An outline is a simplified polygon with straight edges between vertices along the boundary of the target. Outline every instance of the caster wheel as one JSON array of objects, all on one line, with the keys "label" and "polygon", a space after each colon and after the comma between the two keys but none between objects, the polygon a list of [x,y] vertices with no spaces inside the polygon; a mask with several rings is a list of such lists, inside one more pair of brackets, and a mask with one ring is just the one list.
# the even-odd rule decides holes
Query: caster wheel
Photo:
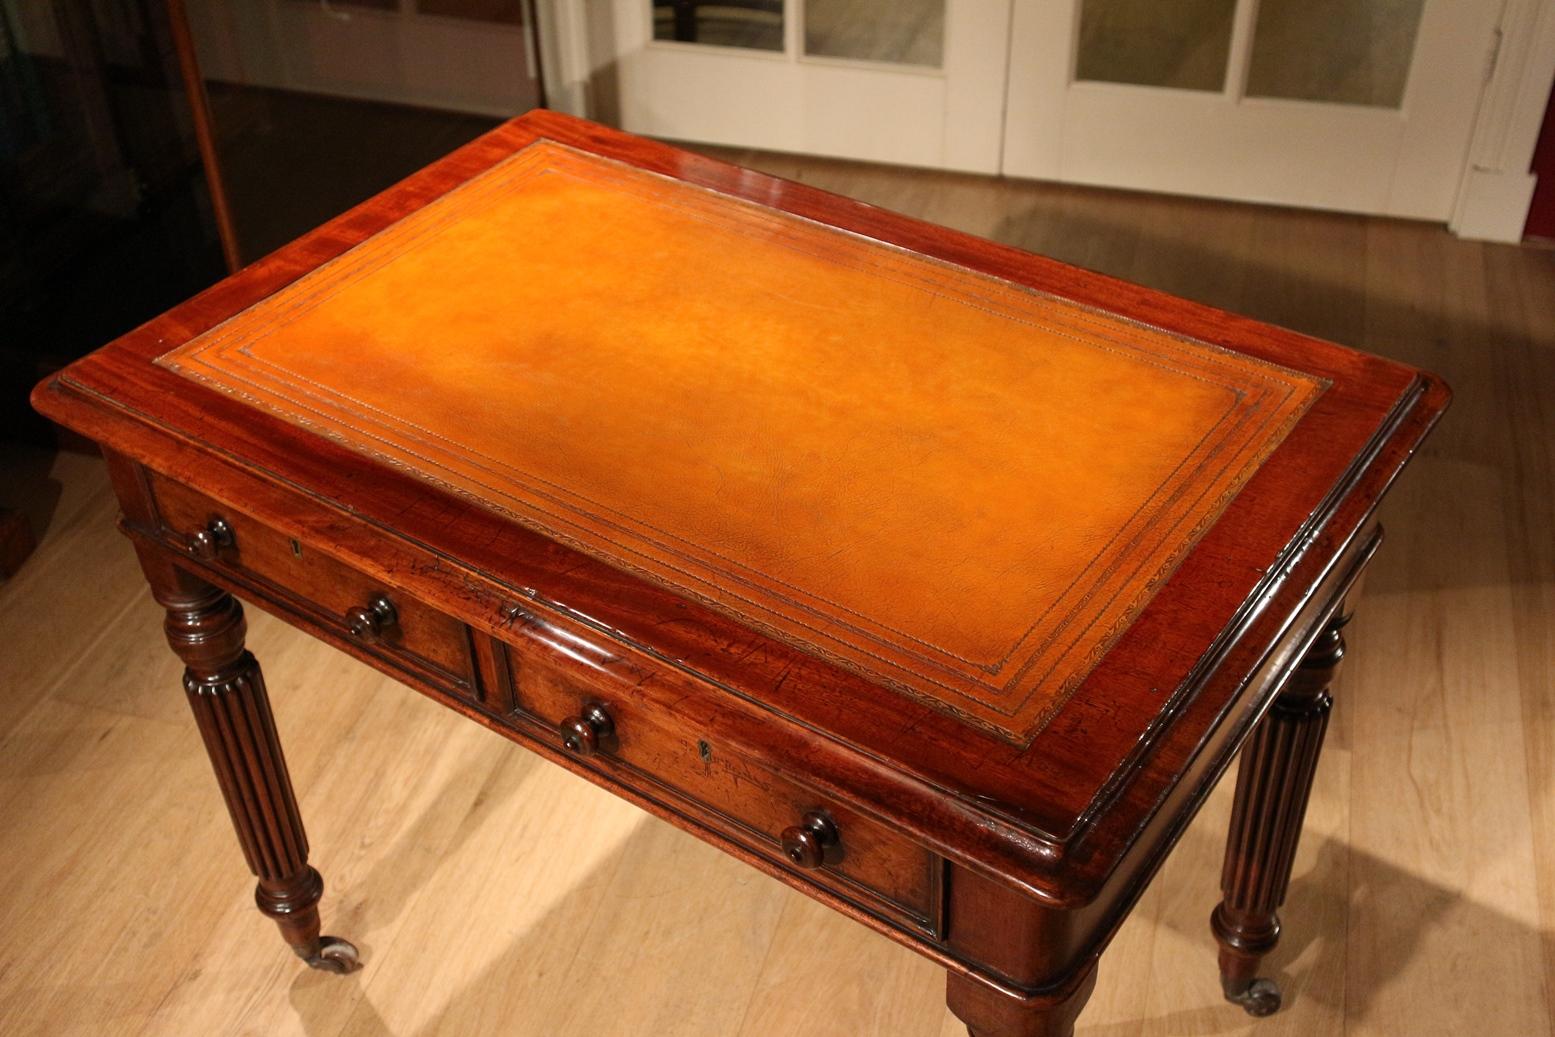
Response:
[{"label": "caster wheel", "polygon": [[1227,993],[1227,1000],[1242,1006],[1249,1015],[1256,1017],[1264,1017],[1274,1014],[1281,1006],[1281,993],[1277,985],[1271,980],[1260,978],[1254,980],[1244,991],[1236,994]]},{"label": "caster wheel", "polygon": [[307,964],[313,968],[337,974],[347,974],[360,968],[360,957],[357,948],[349,942],[336,937],[324,936],[320,941],[317,951],[306,959]]}]

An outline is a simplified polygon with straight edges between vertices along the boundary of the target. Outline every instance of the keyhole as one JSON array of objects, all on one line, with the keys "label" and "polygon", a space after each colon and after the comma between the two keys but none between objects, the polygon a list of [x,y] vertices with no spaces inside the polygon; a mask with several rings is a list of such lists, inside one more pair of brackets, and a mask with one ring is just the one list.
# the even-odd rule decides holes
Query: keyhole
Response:
[{"label": "keyhole", "polygon": [[697,744],[699,755],[704,763],[710,762],[712,757],[712,749],[709,743],[704,740],[699,740]]}]

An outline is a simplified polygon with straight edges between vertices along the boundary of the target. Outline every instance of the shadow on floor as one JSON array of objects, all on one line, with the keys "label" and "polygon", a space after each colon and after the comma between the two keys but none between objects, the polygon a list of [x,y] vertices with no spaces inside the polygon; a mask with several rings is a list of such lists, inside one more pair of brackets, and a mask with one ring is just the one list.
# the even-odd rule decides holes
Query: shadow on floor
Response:
[{"label": "shadow on floor", "polygon": [[[1333,1007],[1336,1016],[1364,1021],[1371,992],[1342,983],[1332,988],[1310,983],[1311,972],[1345,974],[1344,958],[1347,932],[1319,929],[1320,920],[1376,910],[1379,903],[1409,904],[1408,916],[1389,915],[1394,929],[1370,948],[1377,954],[1365,966],[1379,988],[1401,972],[1417,953],[1422,935],[1451,913],[1455,932],[1474,932],[1484,939],[1530,941],[1533,925],[1463,898],[1458,892],[1419,877],[1371,855],[1353,851],[1334,839],[1323,839],[1314,865],[1296,879],[1282,914],[1287,926],[1280,947],[1266,960],[1264,974],[1278,981],[1289,1004],[1314,997]],[[413,1030],[391,1028],[367,997],[359,996],[343,1031],[359,1037],[430,1037],[462,1032],[470,1018],[494,1019],[511,1010],[511,987],[541,984],[534,959],[548,932],[563,931],[574,923],[575,905],[570,897],[558,903],[456,990],[427,992],[443,1009]],[[372,915],[384,901],[391,918],[415,887],[423,886],[433,866],[425,862],[401,872],[400,865],[415,865],[414,832],[432,821],[437,802],[373,872],[360,893],[368,898]],[[1224,1032],[1244,1028],[1249,1021],[1235,1007],[1198,1005],[1154,1017],[1085,1027],[1086,1037],[1123,1037],[1141,1032]],[[359,983],[359,977],[340,978],[302,970],[291,985],[291,1002],[308,1033],[332,1036],[341,1032],[339,984]],[[638,827],[618,849],[578,877],[575,889],[600,891],[603,876],[643,854],[664,852],[648,845],[657,838],[652,821]],[[1200,911],[1167,912],[1160,922],[1200,946],[1207,984],[1213,982],[1216,949],[1207,924],[1213,903],[1206,901]],[[1218,834],[1195,825],[1184,837],[1191,859],[1218,859]],[[684,923],[690,930],[707,923],[703,905],[688,894]],[[544,1019],[510,1020],[514,1036],[550,1032]],[[609,1003],[613,987],[606,976],[576,995]],[[497,796],[514,795],[524,781],[485,782]],[[707,981],[677,973],[663,976],[664,988]],[[565,971],[544,977],[543,984],[577,983],[580,978]],[[458,929],[458,905],[449,905],[445,925]],[[925,1021],[923,1035],[938,1035],[942,1018]],[[1288,966],[1311,951],[1316,953],[1295,972]],[[1354,882],[1347,905],[1340,903],[1343,888]],[[827,924],[854,925],[848,920],[827,915]],[[642,1006],[619,1005],[623,1019]]]}]

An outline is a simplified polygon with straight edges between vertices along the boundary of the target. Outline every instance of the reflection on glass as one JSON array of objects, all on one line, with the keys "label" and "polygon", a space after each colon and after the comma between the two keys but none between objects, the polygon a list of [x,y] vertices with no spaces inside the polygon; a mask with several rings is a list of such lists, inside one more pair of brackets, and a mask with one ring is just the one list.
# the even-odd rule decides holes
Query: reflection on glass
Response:
[{"label": "reflection on glass", "polygon": [[942,64],[945,0],[806,0],[804,11],[805,52],[809,55],[938,67]]},{"label": "reflection on glass", "polygon": [[1389,107],[1398,107],[1402,100],[1424,0],[1262,0],[1254,36],[1247,91],[1248,95]]},{"label": "reflection on glass", "polygon": [[779,51],[784,49],[783,0],[653,0],[654,39]]},{"label": "reflection on glass", "polygon": [[264,4],[221,4],[206,1],[188,4],[196,47],[205,74],[222,169],[243,257],[259,257],[487,130],[497,121],[491,111],[522,111],[539,103],[539,86],[512,21],[528,5],[519,0],[382,0],[397,12],[394,17],[340,17],[340,0],[327,7],[297,2],[287,17],[267,17]]},{"label": "reflection on glass", "polygon": [[416,9],[421,14],[500,24],[521,25],[523,0],[416,0]]},{"label": "reflection on glass", "polygon": [[166,40],[167,15],[162,5],[58,3],[0,1],[0,328],[0,389],[6,433],[53,442],[42,421],[33,422],[25,403],[28,382],[75,359],[214,282],[225,273],[174,49]]},{"label": "reflection on glass", "polygon": [[[397,9],[399,0],[332,0],[337,5],[343,7],[350,7],[392,11]],[[311,2],[311,0],[293,0],[299,3]]]},{"label": "reflection on glass", "polygon": [[1075,79],[1213,91],[1221,90],[1224,86],[1236,0],[1174,0],[1170,4],[1157,0],[1083,0]]}]

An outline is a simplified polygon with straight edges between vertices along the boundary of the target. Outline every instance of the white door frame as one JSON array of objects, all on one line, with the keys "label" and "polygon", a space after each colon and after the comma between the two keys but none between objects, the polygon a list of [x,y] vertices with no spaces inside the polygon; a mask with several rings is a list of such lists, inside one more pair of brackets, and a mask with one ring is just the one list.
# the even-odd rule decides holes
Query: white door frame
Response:
[{"label": "white door frame", "polygon": [[804,0],[785,0],[785,47],[770,51],[656,40],[649,0],[542,0],[542,35],[550,49],[542,53],[549,94],[558,107],[645,134],[745,147],[996,175],[1001,156],[1009,0],[946,0],[942,64],[933,68],[890,62],[818,56],[806,53],[803,38]]},{"label": "white door frame", "polygon": [[1498,42],[1489,69],[1450,225],[1454,234],[1472,239],[1515,243],[1521,241],[1537,179],[1530,166],[1555,78],[1555,0],[1505,0],[1498,32]]},{"label": "white door frame", "polygon": [[534,0],[537,18],[543,85],[549,108],[582,118],[597,118],[598,106],[591,103],[591,83],[594,71],[583,4],[586,0]]},{"label": "white door frame", "polygon": [[[1520,241],[1536,179],[1529,169],[1546,105],[1555,84],[1555,0],[1504,0],[1495,55],[1487,55],[1488,75],[1479,102],[1474,133],[1468,149],[1450,227],[1456,235],[1473,239],[1514,242]],[[546,94],[553,108],[584,117],[598,117],[601,109],[591,96],[594,76],[608,69],[594,67],[582,0],[537,0]]]}]

